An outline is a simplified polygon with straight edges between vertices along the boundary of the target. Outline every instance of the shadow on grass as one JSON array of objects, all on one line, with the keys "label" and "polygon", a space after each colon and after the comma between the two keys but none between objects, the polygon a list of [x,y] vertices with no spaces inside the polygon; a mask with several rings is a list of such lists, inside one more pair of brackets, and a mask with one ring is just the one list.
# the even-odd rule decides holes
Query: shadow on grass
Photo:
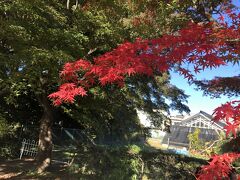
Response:
[{"label": "shadow on grass", "polygon": [[67,179],[65,180],[72,179],[78,179],[78,175],[71,173],[68,172],[66,166],[62,164],[58,163],[53,163],[51,167],[48,170],[48,171],[40,175],[35,172],[36,166],[34,159],[24,159],[20,160],[19,159],[15,160],[11,160],[5,161],[0,162],[0,179],[45,179],[49,180],[56,179]]},{"label": "shadow on grass", "polygon": [[[207,163],[207,161],[196,158],[173,154],[163,150],[157,149],[146,143],[136,143],[134,144],[130,144],[110,146],[111,145],[82,146],[55,147],[53,154],[53,159],[58,161],[53,161],[51,168],[45,173],[41,175],[36,174],[34,170],[35,170],[36,165],[33,159],[29,159],[6,161],[0,162],[0,179],[65,179],[69,180],[74,179],[117,179],[122,180],[129,179],[132,177],[138,177],[143,176],[149,179],[194,179],[194,174],[197,168],[202,165]],[[131,150],[137,150],[135,152]]]}]

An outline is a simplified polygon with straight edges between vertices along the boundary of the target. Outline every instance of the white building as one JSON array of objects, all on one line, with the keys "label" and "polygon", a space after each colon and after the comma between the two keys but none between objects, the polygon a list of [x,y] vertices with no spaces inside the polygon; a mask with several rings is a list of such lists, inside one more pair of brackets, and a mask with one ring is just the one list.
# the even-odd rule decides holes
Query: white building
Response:
[{"label": "white building", "polygon": [[212,121],[212,116],[205,112],[201,111],[199,113],[192,115],[182,116],[184,115],[170,116],[171,121],[170,132],[163,131],[164,127],[164,122],[162,126],[163,127],[158,128],[153,126],[150,121],[149,115],[143,111],[137,111],[141,123],[144,127],[149,129],[150,136],[153,138],[158,138],[162,144],[165,144],[173,146],[184,147],[188,147],[188,134],[194,132],[195,128],[199,128],[201,130],[200,137],[202,140],[207,141],[211,141],[215,140],[219,138],[219,132],[223,131],[223,127],[226,125],[222,122],[216,122]]}]

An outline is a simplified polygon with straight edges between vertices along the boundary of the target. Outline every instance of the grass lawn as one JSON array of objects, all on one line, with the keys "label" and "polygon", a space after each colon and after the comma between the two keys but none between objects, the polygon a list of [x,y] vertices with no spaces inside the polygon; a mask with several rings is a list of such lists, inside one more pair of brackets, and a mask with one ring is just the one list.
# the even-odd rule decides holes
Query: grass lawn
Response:
[{"label": "grass lawn", "polygon": [[[126,151],[120,150],[102,148],[98,148],[91,152],[86,152],[81,155],[79,154],[71,168],[65,164],[56,162],[52,162],[52,167],[46,173],[39,175],[34,172],[36,165],[33,159],[29,159],[0,161],[0,179],[30,179],[35,180],[40,179],[59,180],[98,179],[115,180],[118,176],[117,180],[131,179],[132,172],[127,170],[133,166],[132,162],[136,162],[136,155],[126,154]],[[142,179],[146,180],[164,179],[195,179],[194,175],[196,168],[206,163],[206,160],[199,159],[191,157],[187,157],[180,155],[166,153],[160,150],[148,151],[151,149],[146,149],[139,154],[144,163],[144,171],[142,175]],[[136,170],[135,174],[139,177],[139,170]],[[86,166],[85,170],[83,172],[83,166]],[[66,155],[66,152],[62,153]],[[124,176],[120,175],[124,174]]]}]

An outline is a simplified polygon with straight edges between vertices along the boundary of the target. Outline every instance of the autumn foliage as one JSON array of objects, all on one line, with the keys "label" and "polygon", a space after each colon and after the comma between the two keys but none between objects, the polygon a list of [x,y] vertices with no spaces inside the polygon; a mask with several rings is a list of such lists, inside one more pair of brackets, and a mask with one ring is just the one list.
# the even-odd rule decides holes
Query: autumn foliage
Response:
[{"label": "autumn foliage", "polygon": [[235,137],[237,136],[236,131],[238,127],[240,124],[240,101],[230,101],[232,102],[227,102],[227,103],[215,109],[214,113],[214,117],[213,120],[215,121],[219,121],[223,120],[225,121],[227,125],[225,127],[226,131],[226,135],[227,137],[229,133],[232,133],[234,136]]},{"label": "autumn foliage", "polygon": [[205,180],[212,179],[213,177],[217,180],[220,180],[224,178],[225,177],[229,177],[230,172],[231,174],[232,168],[231,163],[235,161],[236,159],[240,157],[240,154],[234,153],[224,153],[226,154],[219,155],[215,155],[211,157],[212,160],[210,161],[208,165],[203,166],[201,170],[198,175],[198,179],[201,180]]},{"label": "autumn foliage", "polygon": [[[231,163],[235,161],[236,159],[240,158],[240,154],[238,153],[225,153],[221,155],[212,155],[211,160],[208,165],[203,166],[201,170],[198,174],[198,179],[203,180],[204,180],[215,177],[215,179],[221,179],[224,177],[228,178],[234,169]],[[226,131],[226,136],[228,136],[230,132],[231,133],[233,134],[236,139],[237,134],[237,130],[239,126],[240,122],[240,101],[231,101],[233,102],[228,102],[219,107],[215,109],[214,113],[214,117],[213,120],[216,121],[225,121],[226,123],[225,129]]]},{"label": "autumn foliage", "polygon": [[[240,23],[240,14],[229,11],[225,12],[232,23],[225,23],[222,15],[218,23],[212,22],[204,24],[196,24],[191,22],[186,25],[186,27],[172,34],[167,34],[155,39],[138,39],[134,42],[125,42],[113,50],[95,58],[92,62],[88,60],[81,59],[74,62],[65,63],[60,75],[64,83],[60,86],[58,91],[49,95],[55,105],[57,106],[63,103],[73,103],[76,96],[86,96],[89,88],[97,85],[116,84],[120,87],[123,87],[125,78],[137,74],[152,76],[156,73],[162,73],[173,69],[177,70],[186,78],[190,81],[194,79],[193,72],[185,68],[185,64],[193,64],[195,74],[206,68],[214,68],[221,65],[225,65],[227,61],[237,61],[240,53],[240,31],[239,27]],[[232,153],[220,155],[214,155],[210,163],[202,168],[199,179],[208,179],[214,177],[218,179],[221,177],[227,177],[231,169],[231,164],[240,154]],[[214,121],[224,120],[226,123],[226,130],[227,136],[230,132],[236,137],[236,130],[240,123],[240,101],[233,101],[225,104],[215,110],[214,115]]]}]

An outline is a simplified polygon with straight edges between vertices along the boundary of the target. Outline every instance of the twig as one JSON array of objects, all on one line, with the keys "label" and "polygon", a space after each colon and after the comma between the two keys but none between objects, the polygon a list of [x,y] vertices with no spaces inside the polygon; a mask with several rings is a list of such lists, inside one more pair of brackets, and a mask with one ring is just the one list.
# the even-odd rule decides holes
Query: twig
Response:
[{"label": "twig", "polygon": [[70,0],[67,0],[67,9],[69,9]]},{"label": "twig", "polygon": [[142,179],[144,172],[144,165],[145,167],[144,162],[140,156],[138,156],[138,157],[142,164],[141,167],[141,174],[140,179]]},{"label": "twig", "polygon": [[218,140],[216,140],[208,147],[202,151],[201,150],[200,154],[211,148],[216,142],[222,141],[222,139]]}]

